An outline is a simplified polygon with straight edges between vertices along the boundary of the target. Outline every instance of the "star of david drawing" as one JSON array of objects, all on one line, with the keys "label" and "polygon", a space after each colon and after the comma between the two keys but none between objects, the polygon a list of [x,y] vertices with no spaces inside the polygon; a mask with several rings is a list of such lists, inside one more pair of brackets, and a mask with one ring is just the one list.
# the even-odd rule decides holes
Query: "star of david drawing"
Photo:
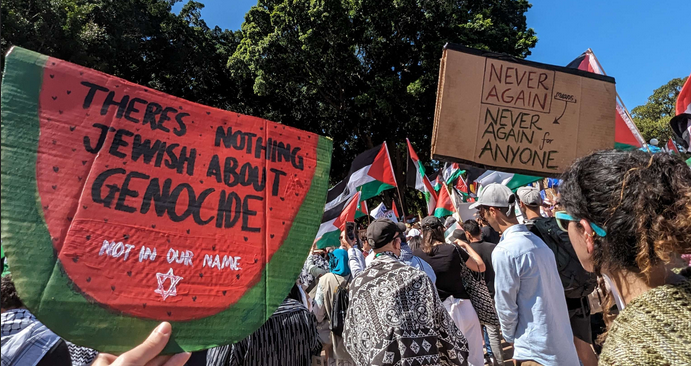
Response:
[{"label": "star of david drawing", "polygon": [[[164,302],[168,296],[176,296],[177,294],[176,286],[183,277],[174,275],[172,267],[167,273],[156,273],[158,283],[158,287],[154,292],[162,295]],[[164,290],[164,284],[166,280],[170,280],[170,286],[168,290]]]}]

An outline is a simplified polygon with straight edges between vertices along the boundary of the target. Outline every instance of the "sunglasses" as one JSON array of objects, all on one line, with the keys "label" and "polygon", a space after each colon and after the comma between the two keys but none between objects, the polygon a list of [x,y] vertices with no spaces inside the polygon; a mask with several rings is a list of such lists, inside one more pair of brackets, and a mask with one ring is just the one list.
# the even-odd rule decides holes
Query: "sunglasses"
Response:
[{"label": "sunglasses", "polygon": [[[559,228],[564,231],[567,231],[569,221],[577,222],[580,220],[573,217],[564,211],[557,211],[554,215]],[[593,230],[598,236],[602,237],[606,237],[606,231],[599,226],[591,222],[590,225]]]}]

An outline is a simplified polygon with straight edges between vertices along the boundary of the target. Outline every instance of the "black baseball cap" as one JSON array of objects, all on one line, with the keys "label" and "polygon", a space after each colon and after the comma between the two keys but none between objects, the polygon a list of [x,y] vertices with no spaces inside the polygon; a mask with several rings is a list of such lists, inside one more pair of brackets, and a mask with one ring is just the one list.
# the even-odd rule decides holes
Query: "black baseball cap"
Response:
[{"label": "black baseball cap", "polygon": [[367,229],[367,239],[370,245],[374,249],[380,248],[391,242],[401,232],[397,224],[388,219],[377,219],[370,224]]},{"label": "black baseball cap", "polygon": [[443,222],[438,217],[432,216],[428,216],[424,218],[423,218],[421,222],[421,225],[424,229],[425,227],[432,228],[438,228],[436,227],[444,228]]}]

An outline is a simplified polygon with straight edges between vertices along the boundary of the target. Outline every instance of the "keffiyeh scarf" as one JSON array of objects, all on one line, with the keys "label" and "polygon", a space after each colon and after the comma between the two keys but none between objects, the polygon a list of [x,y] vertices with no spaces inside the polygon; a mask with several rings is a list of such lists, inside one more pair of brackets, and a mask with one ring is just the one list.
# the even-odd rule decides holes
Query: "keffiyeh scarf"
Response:
[{"label": "keffiyeh scarf", "polygon": [[346,347],[349,353],[358,365],[467,365],[468,348],[466,339],[456,326],[443,306],[429,278],[424,272],[404,264],[389,252],[375,258],[373,262],[350,283],[350,302],[346,318],[344,336]]}]

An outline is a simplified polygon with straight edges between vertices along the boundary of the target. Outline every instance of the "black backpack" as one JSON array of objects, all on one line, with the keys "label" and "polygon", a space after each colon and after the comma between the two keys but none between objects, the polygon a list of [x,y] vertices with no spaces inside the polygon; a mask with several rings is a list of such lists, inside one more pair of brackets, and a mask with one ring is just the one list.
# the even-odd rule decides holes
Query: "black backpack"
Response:
[{"label": "black backpack", "polygon": [[567,298],[582,298],[592,293],[596,286],[596,278],[593,274],[588,272],[582,267],[570,241],[567,233],[559,228],[555,218],[538,218],[529,230],[541,238],[554,253],[558,270],[564,289]]},{"label": "black backpack", "polygon": [[344,329],[346,315],[349,304],[348,283],[347,280],[342,283],[340,283],[333,299],[333,308],[330,321],[330,327],[334,335],[342,336]]}]

